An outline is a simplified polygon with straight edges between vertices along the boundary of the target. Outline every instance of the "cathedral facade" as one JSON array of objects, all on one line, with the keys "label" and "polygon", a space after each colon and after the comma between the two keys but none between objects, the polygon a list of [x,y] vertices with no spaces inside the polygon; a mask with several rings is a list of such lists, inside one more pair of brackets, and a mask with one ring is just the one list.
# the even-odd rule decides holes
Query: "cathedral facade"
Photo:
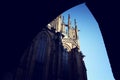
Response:
[{"label": "cathedral facade", "polygon": [[46,27],[42,29],[34,39],[31,45],[25,52],[20,61],[19,67],[17,69],[15,77],[15,80],[87,80],[86,68],[83,60],[84,56],[80,50],[80,47],[78,39],[78,31],[76,23],[76,20],[74,21],[75,25],[74,27],[71,26],[70,17],[70,15],[68,15],[68,24],[64,23],[64,17],[63,17],[60,15],[46,26]]}]

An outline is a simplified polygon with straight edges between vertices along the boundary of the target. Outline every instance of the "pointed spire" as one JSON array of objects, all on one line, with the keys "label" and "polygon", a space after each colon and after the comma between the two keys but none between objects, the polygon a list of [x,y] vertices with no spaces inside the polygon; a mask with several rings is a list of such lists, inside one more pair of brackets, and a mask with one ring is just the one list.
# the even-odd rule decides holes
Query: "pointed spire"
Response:
[{"label": "pointed spire", "polygon": [[64,15],[63,17],[63,23],[64,21]]},{"label": "pointed spire", "polygon": [[70,27],[70,14],[68,14],[68,27]]},{"label": "pointed spire", "polygon": [[65,30],[65,26],[64,17],[63,15],[63,20],[62,25],[63,23],[62,27],[63,25],[63,33],[67,32]]},{"label": "pointed spire", "polygon": [[76,29],[77,29],[76,19],[74,19],[75,30]]},{"label": "pointed spire", "polygon": [[76,19],[74,19],[75,30],[76,38],[77,40],[78,38],[78,32],[77,26],[76,22],[77,24]]},{"label": "pointed spire", "polygon": [[63,15],[61,26],[61,33],[65,33],[65,29],[64,22],[64,17]]},{"label": "pointed spire", "polygon": [[71,29],[70,24],[70,14],[68,14],[68,37],[70,37],[70,27]]}]

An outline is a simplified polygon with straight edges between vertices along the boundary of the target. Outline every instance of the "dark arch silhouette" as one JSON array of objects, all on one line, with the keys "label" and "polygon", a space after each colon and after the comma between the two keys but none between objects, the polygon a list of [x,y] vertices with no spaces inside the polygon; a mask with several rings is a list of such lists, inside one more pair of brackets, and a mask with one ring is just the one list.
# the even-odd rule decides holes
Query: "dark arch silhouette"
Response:
[{"label": "dark arch silhouette", "polygon": [[74,6],[83,2],[86,2],[86,4],[95,17],[99,24],[101,31],[103,35],[104,40],[108,54],[108,55],[110,62],[112,68],[113,74],[116,80],[119,80],[120,78],[120,65],[118,62],[120,61],[119,50],[120,41],[119,36],[120,33],[119,28],[119,13],[119,2],[111,0],[112,1],[108,0],[107,1],[103,0],[91,1],[93,0],[68,0],[70,1],[64,0],[58,0],[54,1],[45,0],[38,2],[33,1],[35,2],[28,1],[30,2],[24,1],[19,1],[21,2],[14,1],[2,2],[1,17],[1,33],[1,53],[0,59],[1,63],[1,69],[0,67],[1,75],[1,76],[5,76],[3,75],[7,73],[5,72],[13,72],[14,74],[14,70],[18,64],[17,62],[18,62],[21,56],[24,51],[30,44],[35,35],[44,27],[46,26],[46,24],[52,20],[57,16],[66,10],[69,9]]}]

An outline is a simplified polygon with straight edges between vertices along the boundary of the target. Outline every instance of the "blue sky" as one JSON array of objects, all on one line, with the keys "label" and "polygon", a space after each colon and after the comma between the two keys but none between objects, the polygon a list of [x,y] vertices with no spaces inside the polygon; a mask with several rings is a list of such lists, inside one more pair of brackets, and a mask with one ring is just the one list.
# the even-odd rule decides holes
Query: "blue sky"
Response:
[{"label": "blue sky", "polygon": [[106,49],[104,43],[99,27],[99,22],[98,24],[94,17],[85,4],[85,3],[78,5],[68,10],[62,14],[64,16],[65,20],[66,23],[68,15],[69,13],[71,16],[71,21],[73,25],[74,23],[74,19],[76,19],[78,27],[78,29],[81,31],[77,34],[79,35],[80,49],[86,57],[84,59],[87,70],[87,74],[88,80],[115,80],[113,76],[109,62],[109,59],[108,58]]}]

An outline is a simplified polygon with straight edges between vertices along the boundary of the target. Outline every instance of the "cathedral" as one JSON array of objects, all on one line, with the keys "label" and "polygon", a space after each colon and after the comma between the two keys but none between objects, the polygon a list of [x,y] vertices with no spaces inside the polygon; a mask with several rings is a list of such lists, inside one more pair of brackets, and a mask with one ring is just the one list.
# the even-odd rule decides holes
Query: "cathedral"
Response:
[{"label": "cathedral", "polygon": [[61,16],[63,15],[60,15],[43,28],[33,40],[31,44],[26,50],[21,58],[19,65],[16,72],[15,79],[16,80],[87,80],[87,77],[86,68],[83,60],[84,56],[80,50],[80,46],[78,38],[78,32],[79,30],[77,28],[76,20],[74,20],[74,26],[71,25],[70,16],[69,14],[68,17],[68,23],[65,23],[64,21],[64,17]]}]

